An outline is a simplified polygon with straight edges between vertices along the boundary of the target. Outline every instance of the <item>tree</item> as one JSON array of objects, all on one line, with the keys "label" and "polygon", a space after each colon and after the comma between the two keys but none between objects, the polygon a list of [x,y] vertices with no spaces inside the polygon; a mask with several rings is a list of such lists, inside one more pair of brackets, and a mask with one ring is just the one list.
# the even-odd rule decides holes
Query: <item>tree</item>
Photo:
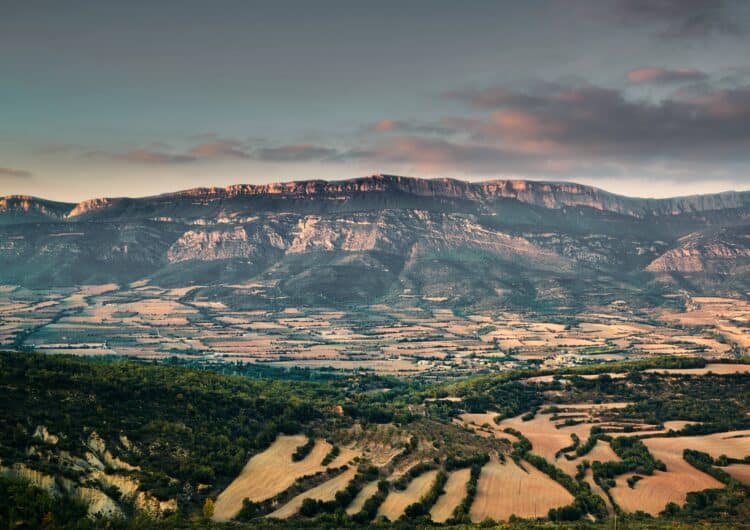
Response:
[{"label": "tree", "polygon": [[215,507],[213,499],[207,497],[202,508],[203,515],[205,519],[210,519],[214,515],[214,511]]}]

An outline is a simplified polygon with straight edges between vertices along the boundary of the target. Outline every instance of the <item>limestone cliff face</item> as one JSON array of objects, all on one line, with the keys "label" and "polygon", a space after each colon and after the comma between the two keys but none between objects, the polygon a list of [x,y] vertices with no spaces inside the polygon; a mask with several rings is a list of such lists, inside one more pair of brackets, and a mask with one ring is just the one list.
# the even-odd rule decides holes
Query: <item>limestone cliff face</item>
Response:
[{"label": "limestone cliff face", "polygon": [[12,220],[22,221],[25,220],[36,221],[41,219],[60,220],[64,218],[66,214],[74,206],[71,204],[52,201],[41,199],[35,197],[20,195],[11,195],[13,196],[0,197],[0,224]]},{"label": "limestone cliff face", "polygon": [[[621,196],[596,188],[573,183],[517,180],[498,180],[479,182],[469,182],[452,179],[422,179],[400,176],[379,174],[350,180],[336,181],[315,180],[254,185],[242,184],[219,188],[197,188],[174,193],[136,199],[122,198],[100,198],[87,200],[76,204],[58,203],[32,197],[16,196],[0,198],[0,221],[12,214],[33,213],[52,220],[65,219],[72,221],[115,216],[122,219],[147,219],[194,220],[201,217],[201,212],[216,219],[224,216],[231,221],[250,212],[259,205],[261,209],[268,207],[262,200],[276,201],[274,209],[278,209],[278,200],[302,201],[306,205],[334,203],[358,198],[362,207],[369,198],[382,206],[383,196],[391,199],[396,196],[467,201],[481,207],[501,199],[509,199],[543,208],[558,209],[569,207],[584,207],[636,217],[665,216],[750,207],[750,192],[729,192],[717,194],[661,199],[644,199]],[[295,208],[302,207],[297,201]]]},{"label": "limestone cliff face", "polygon": [[101,198],[96,198],[83,201],[77,204],[67,213],[66,217],[71,218],[77,217],[93,211],[106,208],[112,205],[117,199]]},{"label": "limestone cliff face", "polygon": [[[177,498],[159,500],[148,491],[143,490],[138,475],[141,469],[113,455],[102,437],[94,431],[90,432],[87,438],[81,440],[81,445],[74,444],[72,451],[60,449],[58,445],[60,437],[48,431],[46,426],[39,424],[30,439],[31,444],[26,448],[25,454],[32,459],[28,464],[20,461],[7,464],[0,460],[0,476],[20,478],[55,495],[66,494],[84,503],[88,509],[88,515],[93,518],[104,517],[124,517],[123,505],[147,513],[153,517],[161,517],[177,511]],[[68,469],[72,474],[48,474],[34,468],[42,462],[55,464],[51,469]],[[141,451],[123,435],[119,439],[123,450],[134,453]]]},{"label": "limestone cliff face", "polygon": [[268,248],[283,249],[287,246],[284,238],[273,229],[269,227],[256,226],[257,230],[251,231],[242,226],[236,226],[219,229],[203,228],[193,229],[186,232],[167,250],[167,258],[170,263],[191,260],[198,260],[209,261],[236,258],[250,258],[259,254],[263,254]]},{"label": "limestone cliff face", "polygon": [[523,203],[553,209],[580,206],[637,217],[670,215],[746,207],[750,206],[750,192],[734,192],[663,199],[641,199],[616,195],[597,188],[574,183],[519,180],[497,180],[481,182],[469,182],[452,179],[424,179],[380,174],[346,181],[328,181],[318,180],[257,185],[236,185],[223,188],[198,188],[159,197],[190,198],[208,202],[224,199],[261,196],[319,199],[342,199],[355,194],[366,194],[399,193],[423,197],[461,199],[481,203],[498,199],[513,199]]},{"label": "limestone cliff face", "polygon": [[728,237],[726,233],[713,236],[705,236],[700,233],[683,238],[679,246],[669,250],[655,259],[646,267],[646,271],[661,273],[665,272],[696,273],[706,272],[713,273],[731,273],[738,267],[747,266],[750,259],[750,236]]},{"label": "limestone cliff face", "polygon": [[[388,175],[375,175],[346,181],[312,181],[197,189],[145,198],[92,199],[76,205],[15,196],[0,200],[0,282],[37,288],[107,282],[128,283],[149,277],[169,285],[235,283],[255,278],[275,278],[285,296],[316,300],[319,293],[369,280],[358,292],[357,302],[367,302],[382,294],[440,286],[472,289],[466,300],[482,300],[491,292],[518,292],[517,300],[528,300],[547,289],[545,282],[565,290],[572,304],[578,291],[567,284],[587,277],[585,290],[604,282],[619,282],[636,290],[643,289],[642,272],[706,273],[730,284],[731,274],[750,270],[750,191],[659,200],[628,198],[579,184],[512,180],[500,180],[474,183],[449,179],[428,180]],[[305,298],[305,290],[316,291],[314,296]],[[332,278],[328,285],[321,278]]]}]

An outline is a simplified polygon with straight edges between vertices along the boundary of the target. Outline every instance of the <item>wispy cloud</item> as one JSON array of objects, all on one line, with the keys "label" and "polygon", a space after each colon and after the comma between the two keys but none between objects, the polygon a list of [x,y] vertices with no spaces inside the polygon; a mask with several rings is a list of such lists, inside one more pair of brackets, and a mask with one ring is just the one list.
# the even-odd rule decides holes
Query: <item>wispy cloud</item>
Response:
[{"label": "wispy cloud", "polygon": [[412,120],[383,119],[366,127],[367,131],[379,133],[410,133],[423,134],[448,135],[453,133],[454,129],[447,124],[420,122]]},{"label": "wispy cloud", "polygon": [[257,153],[257,158],[266,161],[275,161],[294,162],[318,160],[333,158],[340,154],[336,149],[310,144],[292,144],[274,147],[270,147],[259,149]]},{"label": "wispy cloud", "polygon": [[712,165],[727,168],[750,164],[750,84],[724,88],[711,84],[703,72],[666,68],[633,76],[637,82],[668,83],[673,78],[701,82],[687,84],[660,100],[633,97],[627,88],[609,88],[591,84],[535,83],[524,89],[499,86],[448,92],[445,97],[462,102],[473,110],[468,117],[437,120],[435,124],[444,127],[450,122],[452,129],[450,135],[442,138],[417,133],[394,135],[367,148],[362,157],[386,164],[403,164],[423,171],[540,174],[547,176],[576,176],[608,172],[637,174],[648,166],[671,164],[682,175],[692,174],[696,178]]},{"label": "wispy cloud", "polygon": [[113,159],[129,163],[150,164],[162,165],[179,164],[196,161],[196,157],[191,155],[162,152],[144,149],[136,149],[123,153],[111,155]]},{"label": "wispy cloud", "polygon": [[715,35],[742,35],[747,31],[733,15],[732,11],[739,3],[723,0],[616,0],[616,12],[625,24],[644,26],[653,29],[658,37],[673,39],[682,39],[703,38]]},{"label": "wispy cloud", "polygon": [[0,167],[0,178],[12,178],[16,179],[20,178],[23,179],[32,177],[32,173],[28,171],[12,168],[4,167]]},{"label": "wispy cloud", "polygon": [[629,82],[636,84],[673,84],[677,83],[706,81],[710,78],[707,73],[694,69],[674,69],[650,67],[646,67],[632,70],[627,75]]},{"label": "wispy cloud", "polygon": [[226,158],[247,159],[252,158],[241,142],[230,140],[219,141],[199,144],[190,149],[189,154],[198,158]]}]

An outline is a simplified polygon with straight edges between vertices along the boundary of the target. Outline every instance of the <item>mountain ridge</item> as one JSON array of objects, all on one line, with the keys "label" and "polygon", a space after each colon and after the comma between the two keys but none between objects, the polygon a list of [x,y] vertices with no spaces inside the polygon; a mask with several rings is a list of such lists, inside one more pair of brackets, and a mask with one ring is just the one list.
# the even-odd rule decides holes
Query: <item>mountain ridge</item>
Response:
[{"label": "mountain ridge", "polygon": [[0,214],[34,211],[56,220],[74,220],[78,217],[93,212],[124,205],[162,204],[166,202],[197,199],[207,201],[265,198],[312,198],[342,194],[385,193],[403,193],[425,198],[466,200],[481,203],[507,199],[551,209],[579,206],[636,217],[660,216],[704,212],[733,208],[750,207],[750,191],[728,191],[716,193],[659,198],[641,198],[612,193],[603,189],[573,182],[500,179],[474,182],[449,178],[427,179],[381,174],[343,180],[307,180],[279,182],[264,184],[237,184],[224,187],[199,187],[143,197],[104,197],[87,199],[76,203],[57,201],[25,195],[12,195],[0,197]]},{"label": "mountain ridge", "polygon": [[[0,283],[23,285],[33,288],[114,282],[121,284],[143,279],[166,285],[237,285],[252,281],[268,286],[262,295],[251,295],[259,306],[282,303],[339,305],[407,300],[416,293],[465,305],[529,307],[593,305],[630,297],[650,300],[685,289],[695,293],[747,293],[750,285],[750,191],[665,199],[632,199],[580,184],[505,180],[474,183],[452,179],[427,180],[386,174],[341,181],[308,181],[195,189],[143,198],[92,199],[75,204],[16,197],[0,199]],[[215,291],[237,303],[233,287]]]}]

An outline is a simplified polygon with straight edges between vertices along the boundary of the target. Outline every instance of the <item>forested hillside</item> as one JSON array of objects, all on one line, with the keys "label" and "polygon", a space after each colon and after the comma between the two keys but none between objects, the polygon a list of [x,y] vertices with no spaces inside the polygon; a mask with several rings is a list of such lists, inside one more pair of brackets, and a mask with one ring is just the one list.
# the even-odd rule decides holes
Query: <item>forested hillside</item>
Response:
[{"label": "forested hillside", "polygon": [[[561,506],[510,518],[523,527],[542,519],[607,522],[613,514],[632,526],[708,520],[733,524],[750,514],[748,488],[732,474],[750,461],[742,449],[750,428],[750,374],[730,372],[745,365],[707,365],[704,360],[667,358],[547,372],[517,371],[433,385],[367,375],[325,376],[323,381],[302,381],[301,371],[259,371],[237,367],[241,375],[226,375],[209,370],[142,362],[6,353],[0,355],[0,491],[4,500],[0,522],[8,528],[185,527],[247,523],[254,527],[354,526],[391,521],[405,525],[447,523],[458,525],[511,515],[497,510],[484,477],[518,466],[521,479],[559,493]],[[674,502],[648,510],[659,520],[629,507],[631,493],[656,480],[672,480],[670,473],[688,473],[699,491],[687,495],[684,506]],[[601,450],[606,445],[614,451],[608,462]],[[526,514],[523,503],[507,507]],[[528,492],[519,491],[518,502],[528,498]],[[546,440],[561,440],[557,449]],[[466,487],[454,484],[465,477]]]}]

